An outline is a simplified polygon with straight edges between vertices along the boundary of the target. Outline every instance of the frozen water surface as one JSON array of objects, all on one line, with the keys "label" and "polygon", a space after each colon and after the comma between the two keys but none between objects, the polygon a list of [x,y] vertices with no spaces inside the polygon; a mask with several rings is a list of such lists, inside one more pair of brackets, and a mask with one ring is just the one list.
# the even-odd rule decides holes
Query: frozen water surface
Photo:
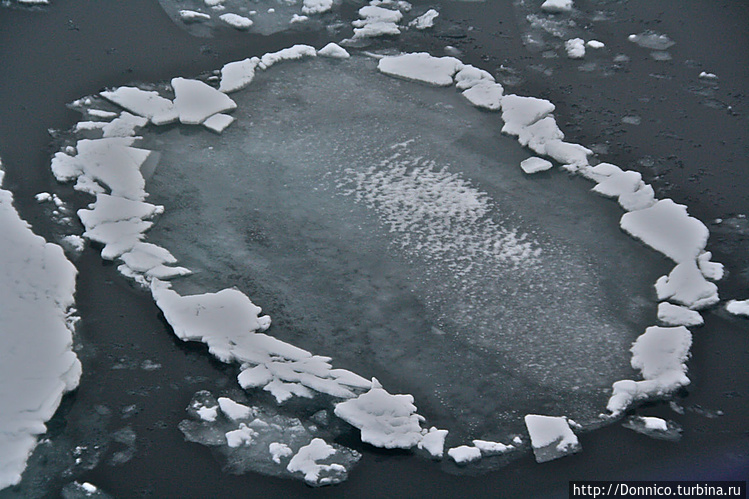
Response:
[{"label": "frozen water surface", "polygon": [[634,375],[626,352],[655,307],[648,300],[658,265],[617,229],[618,208],[586,193],[590,184],[571,179],[529,181],[517,165],[528,155],[513,139],[502,136],[500,115],[476,111],[459,92],[391,78],[376,72],[376,61],[355,57],[345,61],[322,59],[280,64],[259,74],[245,91],[233,93],[235,123],[220,136],[203,129],[180,127],[146,131],[144,147],[162,152],[160,164],[146,185],[151,202],[165,205],[165,213],[149,234],[149,241],[166,248],[195,274],[173,284],[182,295],[236,285],[274,318],[268,333],[292,344],[333,357],[336,366],[351,369],[364,376],[377,376],[390,393],[413,393],[418,411],[432,423],[450,430],[450,438],[499,437],[524,431],[522,417],[530,412],[567,415],[584,424],[593,424],[604,406],[613,381]]}]

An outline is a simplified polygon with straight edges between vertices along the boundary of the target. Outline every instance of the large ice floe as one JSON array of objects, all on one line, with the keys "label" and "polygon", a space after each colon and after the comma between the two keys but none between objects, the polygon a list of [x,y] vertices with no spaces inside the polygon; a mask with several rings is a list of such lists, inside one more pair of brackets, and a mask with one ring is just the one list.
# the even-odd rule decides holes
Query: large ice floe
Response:
[{"label": "large ice floe", "polygon": [[[81,365],[73,350],[74,300],[76,269],[65,257],[61,247],[46,241],[32,232],[30,226],[20,218],[13,206],[13,197],[9,191],[0,188],[0,225],[3,229],[3,235],[0,239],[0,253],[4,257],[0,272],[0,396],[0,490],[19,482],[28,457],[36,445],[38,436],[46,432],[45,423],[52,418],[64,394],[77,387],[81,372]],[[5,174],[0,163],[0,185]]]},{"label": "large ice floe", "polygon": [[[491,74],[452,58],[419,53],[371,58],[350,53],[334,43],[319,52],[306,44],[224,65],[217,89],[202,79],[173,78],[168,93],[123,86],[79,102],[97,122],[126,124],[81,127],[76,141],[52,159],[55,177],[96,198],[79,212],[87,240],[102,244],[102,258],[119,260],[119,270],[149,290],[178,339],[203,342],[214,357],[237,367],[237,382],[250,399],[197,393],[180,428],[188,440],[219,448],[231,469],[300,477],[314,486],[343,481],[359,454],[331,442],[340,432],[358,430],[363,441],[379,447],[415,449],[437,460],[446,454],[461,466],[523,445],[518,435],[528,433],[539,462],[580,450],[567,416],[587,428],[601,424],[603,406],[616,416],[638,399],[668,394],[689,382],[685,368],[692,336],[684,326],[698,323],[698,309],[718,298],[712,283],[723,271],[705,250],[707,235],[703,225],[671,200],[657,200],[638,174],[607,164],[590,165],[591,150],[564,140],[548,100],[506,94]],[[625,211],[620,228],[678,263],[674,271],[658,280],[659,320],[672,327],[653,326],[637,339],[656,306],[643,305],[664,265],[657,253],[645,253],[611,221],[620,216],[617,207],[585,195],[585,182],[564,184],[526,175],[555,164],[595,182],[594,192],[617,200]],[[360,10],[362,29],[400,21],[403,5],[376,2]],[[155,131],[159,125],[177,121],[181,125]],[[125,109],[118,115],[107,108],[113,103]],[[307,407],[296,417],[288,416],[294,407]],[[643,380],[628,380],[639,370]]]}]

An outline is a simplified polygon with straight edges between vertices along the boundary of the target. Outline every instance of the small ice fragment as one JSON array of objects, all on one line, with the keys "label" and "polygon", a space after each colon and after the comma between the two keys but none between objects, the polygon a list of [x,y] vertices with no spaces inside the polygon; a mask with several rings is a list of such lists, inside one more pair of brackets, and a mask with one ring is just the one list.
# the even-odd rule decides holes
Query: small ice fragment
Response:
[{"label": "small ice fragment", "polygon": [[515,95],[505,95],[502,99],[502,117],[504,124],[501,132],[516,136],[521,133],[522,129],[531,125],[544,118],[554,111],[555,107],[552,103],[547,100]]},{"label": "small ice fragment", "polygon": [[195,23],[207,21],[211,19],[211,15],[191,10],[184,9],[179,11],[179,15],[183,22],[188,23]]},{"label": "small ice fragment", "polygon": [[552,163],[542,158],[536,157],[531,157],[522,161],[520,165],[523,171],[527,174],[531,174],[542,171],[548,170],[552,167]]},{"label": "small ice fragment", "polygon": [[557,13],[568,12],[572,10],[573,6],[573,0],[546,0],[541,6],[542,11],[550,13]]},{"label": "small ice fragment", "polygon": [[171,80],[171,84],[174,89],[175,95],[174,105],[178,112],[181,124],[200,124],[210,117],[217,113],[235,109],[237,104],[225,94],[208,85],[202,81],[178,77]]},{"label": "small ice fragment", "polygon": [[698,266],[705,278],[715,281],[721,280],[724,275],[724,269],[723,264],[711,261],[712,253],[708,251],[701,253],[698,257]]},{"label": "small ice fragment", "polygon": [[580,59],[584,58],[585,54],[585,44],[583,39],[579,38],[573,38],[575,39],[570,39],[565,42],[565,48],[567,55],[570,59]]},{"label": "small ice fragment", "polygon": [[200,407],[197,411],[200,418],[205,421],[212,422],[216,420],[218,414],[217,410],[219,406],[215,406],[211,407]]},{"label": "small ice fragment", "polygon": [[525,416],[525,423],[529,433],[535,457],[537,462],[541,463],[556,459],[580,451],[581,447],[576,436],[572,431],[565,417],[556,417],[530,414]]},{"label": "small ice fragment", "polygon": [[656,439],[672,441],[676,441],[680,440],[682,430],[680,426],[672,421],[667,421],[663,419],[655,417],[639,416],[632,416],[625,421],[621,426]]},{"label": "small ice fragment", "polygon": [[684,326],[672,327],[665,327],[651,326],[636,340],[631,349],[632,355],[631,364],[634,369],[641,370],[644,380],[654,380],[662,377],[677,381],[682,386],[688,384],[685,374],[687,370],[685,363],[688,357],[692,341],[691,333]]},{"label": "small ice fragment", "polygon": [[297,14],[293,14],[292,17],[289,22],[292,24],[305,22],[309,20],[308,16],[299,15]]},{"label": "small ice fragment", "polygon": [[712,73],[704,72],[704,71],[699,74],[699,78],[703,79],[712,80],[717,80],[718,76]]},{"label": "small ice fragment", "polygon": [[448,433],[448,430],[438,429],[435,427],[431,427],[428,431],[424,430],[423,438],[418,443],[418,448],[426,450],[434,458],[442,459],[444,452],[444,447],[445,439]]},{"label": "small ice fragment", "polygon": [[422,30],[433,27],[435,19],[439,16],[439,12],[434,9],[429,9],[426,13],[412,20],[408,25],[419,30]]},{"label": "small ice fragment", "polygon": [[85,240],[81,236],[75,235],[66,235],[61,240],[61,245],[68,251],[74,254],[80,254],[84,250],[85,246]]},{"label": "small ice fragment", "polygon": [[453,84],[453,76],[464,66],[459,60],[451,57],[434,57],[427,53],[409,53],[404,55],[384,57],[378,63],[378,71],[388,75],[431,84],[438,86],[448,86]]},{"label": "small ice fragment", "polygon": [[220,92],[229,93],[239,90],[247,86],[253,81],[255,74],[255,70],[260,60],[257,56],[238,61],[227,63],[221,70],[221,78],[219,88]]},{"label": "small ice fragment", "polygon": [[336,448],[330,445],[320,438],[314,438],[309,444],[299,449],[296,455],[294,455],[287,466],[287,470],[292,473],[303,473],[305,482],[311,485],[323,485],[341,482],[346,479],[347,473],[346,467],[338,463],[324,464],[319,462],[329,459],[337,453]]},{"label": "small ice fragment", "polygon": [[306,57],[316,57],[317,53],[313,46],[299,44],[288,48],[283,49],[273,53],[267,53],[262,56],[258,65],[262,69],[264,70],[279,62],[290,60],[297,60]]},{"label": "small ice fragment", "polygon": [[482,459],[481,450],[476,447],[465,445],[452,448],[448,450],[449,457],[453,459],[456,464],[465,464]]},{"label": "small ice fragment", "polygon": [[629,35],[628,40],[643,48],[660,51],[666,50],[676,44],[668,36],[650,31],[647,31],[642,33]]},{"label": "small ice fragment", "polygon": [[112,91],[105,91],[100,93],[101,96],[110,101],[133,113],[147,118],[156,125],[161,125],[173,122],[178,119],[178,114],[171,100],[161,97],[156,91],[147,91],[134,87],[126,87],[122,86]]},{"label": "small ice fragment", "polygon": [[333,4],[333,0],[303,0],[302,12],[305,14],[317,14],[321,13],[326,12],[332,9]]},{"label": "small ice fragment", "polygon": [[246,419],[250,417],[252,413],[252,409],[245,405],[238,403],[227,397],[219,397],[217,401],[222,412],[229,418],[233,420]]},{"label": "small ice fragment", "polygon": [[586,46],[592,49],[600,49],[605,47],[604,43],[597,40],[589,40],[586,44]]},{"label": "small ice fragment", "polygon": [[521,445],[522,443],[522,438],[519,436],[515,436],[513,439],[513,443],[517,445]]},{"label": "small ice fragment", "polygon": [[588,156],[594,152],[579,144],[565,142],[560,140],[552,140],[545,143],[546,155],[558,162],[562,164],[564,168],[573,172],[588,165]]},{"label": "small ice fragment", "polygon": [[250,445],[258,434],[257,432],[250,428],[244,423],[240,423],[238,429],[230,431],[225,434],[228,447],[234,448],[246,445]]},{"label": "small ice fragment", "polygon": [[346,59],[350,57],[350,54],[346,50],[335,43],[331,42],[321,49],[316,52],[318,56],[328,57],[338,59]]},{"label": "small ice fragment", "polygon": [[473,440],[473,445],[477,448],[485,455],[493,455],[502,454],[506,452],[514,449],[514,445],[507,445],[499,442],[495,442],[482,440]]},{"label": "small ice fragment", "polygon": [[226,13],[219,16],[222,21],[238,30],[247,30],[254,24],[252,20],[243,16],[233,13]]},{"label": "small ice fragment", "polygon": [[694,310],[705,308],[718,303],[719,299],[717,286],[713,283],[706,280],[694,261],[677,264],[669,275],[660,277],[656,282],[655,287],[659,300],[669,300],[686,306]]},{"label": "small ice fragment", "polygon": [[460,90],[465,90],[482,83],[495,83],[495,78],[488,72],[470,65],[464,65],[455,75],[454,79],[456,87]]},{"label": "small ice fragment", "polygon": [[290,456],[294,454],[292,449],[287,445],[283,443],[273,442],[269,444],[269,453],[271,454],[272,458],[275,463],[280,464],[282,459]]},{"label": "small ice fragment", "polygon": [[726,310],[730,313],[736,315],[741,315],[749,318],[749,300],[730,300],[726,305]]},{"label": "small ice fragment", "polygon": [[275,13],[275,9],[273,8],[269,8],[268,10],[267,8],[267,13],[271,14]]},{"label": "small ice fragment", "polygon": [[220,113],[217,113],[207,119],[203,123],[203,125],[210,130],[217,133],[221,133],[236,120],[232,116]]},{"label": "small ice fragment", "polygon": [[698,312],[685,307],[676,305],[666,302],[659,303],[657,316],[659,321],[665,325],[670,326],[683,326],[690,327],[703,325],[704,321],[702,317]]},{"label": "small ice fragment", "polygon": [[503,93],[503,89],[502,85],[486,80],[475,85],[463,91],[463,96],[467,98],[474,106],[483,108],[494,111],[500,109]]},{"label": "small ice fragment", "polygon": [[39,202],[45,202],[52,201],[52,198],[53,199],[51,194],[47,192],[42,192],[35,195],[35,199]]}]

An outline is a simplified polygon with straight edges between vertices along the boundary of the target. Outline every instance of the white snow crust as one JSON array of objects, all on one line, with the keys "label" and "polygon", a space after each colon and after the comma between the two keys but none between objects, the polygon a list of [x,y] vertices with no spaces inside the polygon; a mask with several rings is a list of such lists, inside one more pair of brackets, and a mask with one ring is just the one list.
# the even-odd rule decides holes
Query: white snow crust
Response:
[{"label": "white snow crust", "polygon": [[531,440],[531,444],[538,462],[543,462],[560,457],[579,450],[579,443],[577,437],[572,431],[567,418],[530,414],[525,416],[525,423]]},{"label": "white snow crust", "polygon": [[427,83],[438,86],[448,86],[453,84],[453,76],[464,66],[459,60],[452,57],[434,57],[427,53],[410,53],[401,55],[384,57],[378,63],[378,70],[385,74],[411,80]]},{"label": "white snow crust", "polygon": [[315,438],[307,445],[301,448],[292,458],[287,466],[287,470],[292,473],[303,473],[305,482],[312,485],[322,485],[333,481],[332,477],[327,475],[336,475],[345,474],[347,470],[343,465],[337,463],[325,464],[319,462],[328,459],[336,453],[336,449],[319,438]]},{"label": "white snow crust", "polygon": [[316,57],[317,53],[313,46],[299,44],[273,53],[264,54],[260,60],[259,67],[264,70],[279,62],[290,60],[297,60],[306,57]]},{"label": "white snow crust", "polygon": [[502,132],[511,135],[518,136],[525,128],[530,126],[553,112],[556,107],[548,100],[531,97],[526,97],[515,95],[507,95],[502,100],[502,118],[504,122]]},{"label": "white snow crust", "polygon": [[255,75],[255,70],[261,60],[257,57],[253,57],[238,61],[227,63],[221,70],[221,78],[219,88],[220,92],[230,93],[242,89],[251,83]]},{"label": "white snow crust", "polygon": [[659,300],[669,300],[696,310],[711,306],[719,302],[718,289],[714,283],[707,281],[694,261],[689,261],[676,265],[669,275],[660,277],[655,284],[656,291]]},{"label": "white snow crust", "polygon": [[303,0],[302,12],[305,14],[317,14],[329,11],[332,9],[333,4],[333,0]]},{"label": "white snow crust", "polygon": [[186,23],[193,22],[202,22],[207,21],[211,19],[211,15],[200,12],[186,9],[184,9],[179,11],[180,18]]},{"label": "white snow crust", "polygon": [[[9,191],[0,188],[0,225],[3,229],[3,235],[0,239],[0,254],[4,256],[0,270],[0,343],[4,346],[0,350],[0,480],[0,490],[19,482],[27,460],[37,441],[37,436],[46,432],[45,424],[54,414],[64,394],[77,387],[81,373],[81,365],[73,349],[73,327],[69,315],[74,304],[76,269],[65,257],[62,248],[46,241],[32,232],[30,226],[19,217],[13,206],[13,197]],[[0,185],[5,174],[0,163]]]},{"label": "white snow crust", "polygon": [[480,450],[482,454],[488,456],[501,454],[516,449],[513,445],[509,444],[505,444],[498,442],[489,441],[476,439],[472,442],[474,446]]},{"label": "white snow crust", "polygon": [[683,326],[690,327],[703,325],[704,321],[700,313],[685,307],[676,305],[667,302],[663,302],[658,305],[657,317],[660,322],[667,326]]},{"label": "white snow crust", "polygon": [[418,442],[417,447],[425,450],[434,458],[441,459],[444,454],[444,448],[445,440],[448,434],[448,430],[438,429],[436,427],[432,427],[428,430],[422,430],[423,438]]},{"label": "white snow crust", "polygon": [[352,22],[354,29],[354,39],[367,38],[382,36],[396,36],[400,34],[400,29],[398,25],[404,15],[398,10],[391,10],[374,4],[377,2],[371,2],[370,4],[359,9],[358,13],[361,18]]},{"label": "white snow crust", "polygon": [[484,81],[478,83],[467,89],[462,93],[474,106],[494,111],[500,110],[503,93],[503,88],[501,84],[488,81]]},{"label": "white snow crust", "polygon": [[238,403],[227,397],[219,397],[217,401],[222,412],[228,417],[233,420],[246,419],[250,417],[252,413],[251,407]]}]

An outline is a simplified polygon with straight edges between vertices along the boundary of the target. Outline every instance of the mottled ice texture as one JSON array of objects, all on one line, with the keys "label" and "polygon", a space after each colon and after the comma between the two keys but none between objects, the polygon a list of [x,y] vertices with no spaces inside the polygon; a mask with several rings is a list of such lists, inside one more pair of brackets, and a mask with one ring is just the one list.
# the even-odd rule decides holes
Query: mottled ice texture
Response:
[{"label": "mottled ice texture", "polygon": [[730,313],[736,315],[740,315],[744,316],[749,317],[749,300],[730,300],[726,306],[726,310]]},{"label": "mottled ice texture", "polygon": [[202,123],[215,114],[235,109],[237,104],[225,94],[201,81],[178,77],[170,80],[175,93],[174,105],[179,115],[180,123],[197,125]]},{"label": "mottled ice texture", "polygon": [[318,56],[328,57],[336,59],[347,59],[351,56],[346,50],[335,43],[331,42],[321,49],[316,52]]},{"label": "mottled ice texture", "polygon": [[260,60],[259,65],[260,69],[267,69],[278,62],[301,59],[307,57],[316,57],[317,53],[313,46],[306,45],[294,45],[294,46],[272,53],[264,54]]},{"label": "mottled ice texture", "polygon": [[[53,416],[65,393],[76,388],[81,374],[81,366],[72,348],[72,322],[68,316],[74,303],[76,269],[64,256],[62,248],[46,241],[32,232],[28,224],[19,217],[13,206],[13,197],[9,191],[0,189],[0,224],[3,234],[0,238],[0,253],[3,259],[0,272],[0,380],[0,490],[19,482],[27,460],[37,441],[37,436],[46,432],[45,423]],[[4,175],[0,163],[0,186]]]},{"label": "mottled ice texture", "polygon": [[687,368],[685,363],[688,358],[692,340],[691,333],[684,326],[674,327],[661,327],[653,326],[646,329],[645,333],[636,340],[632,347],[632,367],[641,371],[644,381],[621,380],[613,384],[613,393],[607,405],[608,410],[615,414],[619,414],[634,401],[656,396],[668,395],[680,387],[688,385],[690,381],[686,375]]},{"label": "mottled ice texture", "polygon": [[545,0],[541,6],[541,8],[544,12],[555,13],[568,12],[572,10],[573,6],[573,0]]},{"label": "mottled ice texture", "polygon": [[527,174],[531,174],[551,169],[552,167],[552,163],[542,158],[536,157],[532,157],[522,161],[520,165],[522,170]]},{"label": "mottled ice texture", "polygon": [[702,222],[688,215],[686,206],[677,204],[668,198],[658,201],[649,208],[624,214],[620,223],[623,230],[642,241],[647,245],[662,253],[678,263],[694,262],[700,253],[704,250],[709,234],[708,230]]},{"label": "mottled ice texture", "polygon": [[246,17],[233,13],[226,13],[219,16],[222,21],[238,30],[244,30],[249,29],[253,25],[253,21]]},{"label": "mottled ice texture", "polygon": [[227,63],[221,70],[221,77],[219,90],[226,93],[234,92],[243,88],[250,84],[254,78],[255,74],[255,70],[261,59],[253,57],[238,61]]},{"label": "mottled ice texture", "polygon": [[423,438],[420,424],[423,418],[416,413],[417,407],[413,404],[414,398],[410,395],[391,395],[373,378],[371,389],[355,398],[336,405],[335,414],[352,425],[361,430],[361,437],[362,441],[378,447],[408,449],[419,443]]},{"label": "mottled ice texture", "polygon": [[574,453],[579,452],[581,449],[577,438],[570,428],[567,418],[563,417],[556,417],[530,414],[525,416],[525,423],[531,439],[531,443],[534,453],[537,462],[542,463]]},{"label": "mottled ice texture", "polygon": [[129,87],[123,86],[111,91],[103,91],[100,95],[110,101],[133,113],[148,118],[154,125],[161,125],[173,122],[178,120],[179,116],[174,106],[172,101],[161,96],[156,91],[148,91],[133,87]]},{"label": "mottled ice texture", "polygon": [[464,66],[459,60],[452,57],[434,57],[427,53],[409,53],[397,56],[383,57],[378,63],[378,70],[385,74],[389,75],[439,86],[448,86],[453,84],[453,76]]},{"label": "mottled ice texture", "polygon": [[570,39],[565,42],[565,48],[568,58],[573,59],[580,59],[584,58],[585,54],[585,43],[583,39],[579,38],[573,38],[575,39]]},{"label": "mottled ice texture", "polygon": [[418,448],[426,450],[433,458],[440,459],[443,457],[445,440],[448,434],[448,430],[438,429],[436,427],[432,427],[428,430],[422,430],[423,437],[417,444]]},{"label": "mottled ice texture", "polygon": [[466,464],[470,462],[479,460],[482,457],[481,450],[475,447],[464,445],[448,449],[448,456],[458,464]]},{"label": "mottled ice texture", "polygon": [[434,26],[435,19],[439,16],[439,12],[434,9],[430,9],[422,15],[412,20],[408,25],[415,28],[415,29],[422,30],[430,28]]},{"label": "mottled ice texture", "polygon": [[636,44],[641,47],[653,50],[662,51],[666,50],[676,43],[666,35],[657,33],[652,31],[646,31],[639,34],[633,34],[629,35],[628,40]]},{"label": "mottled ice texture", "polygon": [[478,107],[494,111],[501,109],[501,102],[503,94],[503,87],[499,84],[488,81],[484,81],[474,85],[470,88],[463,91],[463,95],[474,105]]},{"label": "mottled ice texture", "polygon": [[659,300],[668,300],[688,307],[695,310],[706,308],[719,302],[718,289],[714,283],[707,281],[695,261],[686,261],[675,266],[669,275],[660,277],[655,284],[656,292]]},{"label": "mottled ice texture", "polygon": [[700,313],[685,307],[671,304],[672,303],[663,302],[658,305],[657,317],[660,322],[667,326],[687,326],[685,327],[699,326],[703,325],[704,321]]},{"label": "mottled ice texture", "polygon": [[321,13],[326,12],[332,9],[333,4],[333,0],[303,0],[302,12],[305,14],[317,14]]}]

